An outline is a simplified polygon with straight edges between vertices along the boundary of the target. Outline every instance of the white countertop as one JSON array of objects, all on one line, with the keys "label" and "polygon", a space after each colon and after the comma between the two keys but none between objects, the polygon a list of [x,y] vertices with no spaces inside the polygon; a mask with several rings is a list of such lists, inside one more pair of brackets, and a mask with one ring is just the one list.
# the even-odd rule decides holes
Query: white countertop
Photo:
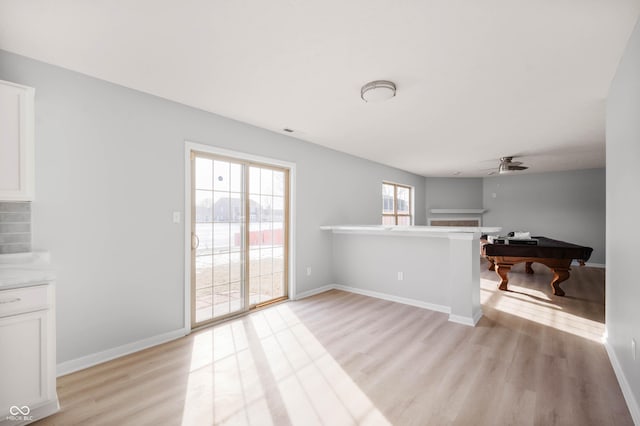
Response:
[{"label": "white countertop", "polygon": [[32,252],[30,253],[8,254],[0,255],[0,289],[6,289],[31,286],[36,285],[55,280],[55,273],[49,261],[49,252]]},{"label": "white countertop", "polygon": [[335,233],[354,233],[384,235],[394,235],[398,236],[402,235],[421,236],[446,237],[452,234],[485,234],[498,233],[503,229],[500,227],[455,227],[433,226],[402,226],[380,225],[328,225],[319,227],[322,230],[330,230]]}]

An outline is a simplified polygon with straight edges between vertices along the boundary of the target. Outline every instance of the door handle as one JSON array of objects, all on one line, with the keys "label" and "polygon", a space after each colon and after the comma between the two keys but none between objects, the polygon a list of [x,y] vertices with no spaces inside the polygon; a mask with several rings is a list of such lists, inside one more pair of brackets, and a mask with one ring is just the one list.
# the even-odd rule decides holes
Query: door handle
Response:
[{"label": "door handle", "polygon": [[[192,249],[194,250],[198,248],[200,243],[199,238],[195,233],[192,233]],[[195,240],[195,245],[194,243]]]}]

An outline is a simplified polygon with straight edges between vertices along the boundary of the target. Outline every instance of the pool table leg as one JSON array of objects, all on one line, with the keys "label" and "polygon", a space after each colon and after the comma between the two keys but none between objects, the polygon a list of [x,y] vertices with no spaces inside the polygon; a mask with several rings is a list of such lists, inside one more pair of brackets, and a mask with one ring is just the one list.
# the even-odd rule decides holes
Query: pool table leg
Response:
[{"label": "pool table leg", "polygon": [[495,271],[495,265],[494,261],[490,258],[487,258],[488,264],[488,270],[491,271]]},{"label": "pool table leg", "polygon": [[511,269],[512,265],[510,264],[503,264],[497,263],[495,269],[496,273],[500,276],[501,280],[501,281],[498,287],[501,290],[505,291],[509,288],[507,287],[508,281],[508,274]]},{"label": "pool table leg", "polygon": [[565,296],[565,292],[560,288],[559,284],[568,279],[570,275],[569,271],[569,267],[557,267],[553,268],[554,275],[551,284],[552,290],[554,295],[561,296]]},{"label": "pool table leg", "polygon": [[525,269],[527,274],[534,274],[534,270],[532,268],[532,263],[534,262],[526,262],[525,265]]}]

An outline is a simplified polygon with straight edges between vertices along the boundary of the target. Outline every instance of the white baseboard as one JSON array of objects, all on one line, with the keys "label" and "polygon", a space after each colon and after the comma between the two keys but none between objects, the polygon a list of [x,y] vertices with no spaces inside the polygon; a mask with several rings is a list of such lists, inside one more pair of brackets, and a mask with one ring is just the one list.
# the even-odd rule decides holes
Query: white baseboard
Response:
[{"label": "white baseboard", "polygon": [[397,296],[379,292],[338,284],[330,284],[301,293],[296,296],[296,300],[322,293],[334,289],[340,290],[353,293],[376,298],[426,309],[449,314],[449,321],[474,327],[483,315],[482,310],[478,310],[473,317],[468,317],[457,315],[452,315],[450,307],[442,305],[434,304],[414,299]]},{"label": "white baseboard", "polygon": [[632,418],[635,425],[640,425],[640,407],[633,394],[633,393],[620,364],[614,350],[605,338],[603,338],[604,344],[617,379],[623,394]]},{"label": "white baseboard", "polygon": [[57,364],[57,377],[61,376],[93,366],[117,358],[154,346],[182,337],[188,334],[189,330],[183,328],[147,338],[106,350]]},{"label": "white baseboard", "polygon": [[465,325],[474,327],[478,322],[482,318],[483,314],[482,310],[478,310],[473,316],[474,317],[469,317],[457,315],[449,314],[449,321]]},{"label": "white baseboard", "polygon": [[323,286],[297,294],[294,300],[298,300],[318,294],[331,290],[335,288],[332,284]]},{"label": "white baseboard", "polygon": [[477,313],[476,311],[473,317],[473,325],[475,326],[483,316],[483,312],[482,309],[478,309]]},{"label": "white baseboard", "polygon": [[334,284],[333,288],[349,292],[399,303],[439,312],[448,313],[451,311],[450,307],[442,305],[434,304],[417,300],[373,291],[338,284]]},{"label": "white baseboard", "polygon": [[469,326],[475,326],[484,314],[481,309],[474,313],[473,317],[468,317],[457,315],[452,315],[450,306],[434,304],[417,300],[364,289],[338,284],[329,284],[297,295],[296,300],[322,293],[330,290],[335,289],[385,300],[417,307],[421,308],[449,314],[449,321]]},{"label": "white baseboard", "polygon": [[473,318],[457,315],[450,314],[449,317],[449,321],[452,322],[468,326],[475,326],[474,320]]}]

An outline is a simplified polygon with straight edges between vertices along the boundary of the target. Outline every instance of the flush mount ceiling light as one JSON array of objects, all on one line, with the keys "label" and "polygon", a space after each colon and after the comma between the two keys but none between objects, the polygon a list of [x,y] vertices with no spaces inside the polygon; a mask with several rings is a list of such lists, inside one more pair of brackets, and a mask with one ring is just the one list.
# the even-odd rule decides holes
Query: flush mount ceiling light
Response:
[{"label": "flush mount ceiling light", "polygon": [[361,98],[366,102],[377,102],[387,100],[393,98],[396,94],[396,86],[393,82],[385,80],[375,80],[377,81],[372,81],[364,85],[361,89]]}]

